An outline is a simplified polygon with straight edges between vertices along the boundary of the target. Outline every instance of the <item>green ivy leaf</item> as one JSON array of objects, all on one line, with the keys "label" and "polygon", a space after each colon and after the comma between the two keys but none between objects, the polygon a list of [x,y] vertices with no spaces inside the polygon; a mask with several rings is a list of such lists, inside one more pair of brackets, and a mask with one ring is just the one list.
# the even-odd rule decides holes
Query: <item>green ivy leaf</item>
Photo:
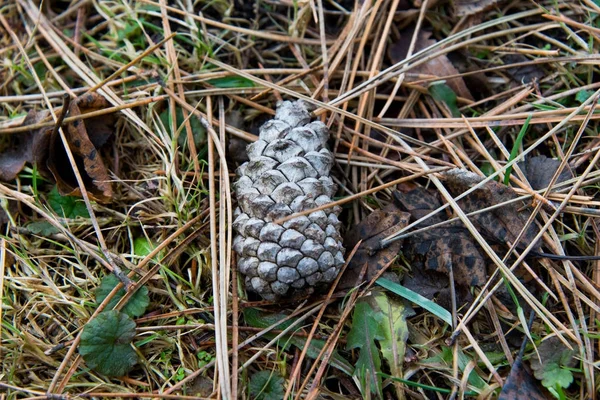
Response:
[{"label": "green ivy leaf", "polygon": [[256,400],[281,400],[284,396],[284,381],[283,377],[274,371],[259,371],[250,377],[249,388],[251,397]]},{"label": "green ivy leaf", "polygon": [[65,218],[74,219],[78,217],[89,218],[89,214],[87,209],[83,200],[73,196],[63,196],[59,194],[56,185],[48,195],[48,202],[50,206],[58,216]]},{"label": "green ivy leaf", "polygon": [[382,380],[380,375],[381,371],[381,358],[375,340],[381,341],[385,339],[385,334],[379,322],[383,317],[381,313],[377,314],[368,302],[361,299],[356,304],[353,312],[352,325],[351,329],[347,337],[347,350],[358,348],[360,349],[360,354],[355,366],[355,371],[354,375],[360,380],[363,391],[363,396],[367,395],[365,392],[368,387],[371,392],[382,398]]},{"label": "green ivy leaf", "polygon": [[[143,315],[149,303],[148,288],[143,286],[138,289],[124,306],[121,311],[131,317],[138,317]],[[109,274],[103,278],[100,285],[96,290],[95,294],[97,303],[100,304],[117,285],[119,283],[119,279],[114,274]],[[107,310],[111,310],[126,293],[125,289],[121,288],[109,302],[105,308]]]},{"label": "green ivy leaf", "polygon": [[82,333],[79,351],[88,366],[98,372],[107,376],[124,376],[138,362],[137,355],[130,345],[135,335],[135,331],[136,323],[127,315],[115,310],[102,312],[94,319],[86,324]]}]

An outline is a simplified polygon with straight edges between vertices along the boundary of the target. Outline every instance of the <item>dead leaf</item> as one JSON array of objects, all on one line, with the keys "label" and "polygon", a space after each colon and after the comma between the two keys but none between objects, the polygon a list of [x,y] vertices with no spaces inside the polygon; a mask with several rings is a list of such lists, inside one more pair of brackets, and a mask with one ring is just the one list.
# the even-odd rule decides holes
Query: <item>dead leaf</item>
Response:
[{"label": "dead leaf", "polygon": [[362,243],[349,264],[338,285],[339,289],[346,289],[354,287],[362,283],[358,281],[359,273],[366,262],[368,266],[365,280],[368,281],[376,275],[384,266],[388,264],[398,255],[402,242],[398,241],[384,249],[380,249],[379,242],[384,238],[394,232],[406,226],[410,217],[409,214],[401,211],[393,203],[380,210],[376,210],[346,234],[344,244],[347,249],[353,249],[356,244],[362,239]]},{"label": "dead leaf", "polygon": [[[534,81],[538,81],[545,77],[546,73],[537,65],[525,65],[521,66],[510,67],[506,69],[507,72],[514,81],[519,84],[530,83]],[[503,59],[505,65],[520,63],[529,61],[528,58],[521,54],[507,54]]]},{"label": "dead leaf", "polygon": [[490,8],[494,5],[500,1],[498,0],[454,0],[453,3],[455,15],[461,17],[475,14]]},{"label": "dead leaf", "polygon": [[[98,151],[96,144],[100,146],[106,142],[112,133],[114,122],[114,116],[105,116],[82,120],[77,120],[67,124],[64,132],[89,194],[95,200],[102,202],[108,202],[112,197],[112,189],[108,172]],[[80,191],[74,173],[59,135],[55,133],[50,139],[50,151],[47,166],[56,180],[57,186],[61,195],[82,196]],[[71,102],[69,109],[69,116],[73,117],[110,106],[105,98],[94,93],[89,93]]]},{"label": "dead leaf", "polygon": [[[527,221],[530,214],[524,202],[515,202],[490,211],[469,217],[479,232],[488,240],[503,244],[514,243]],[[469,213],[513,200],[519,196],[509,187],[494,181],[488,181],[485,185],[457,202],[465,213]],[[482,181],[484,178],[467,170],[453,169],[442,174],[445,178],[445,185],[453,196],[457,197]],[[531,224],[523,235],[517,248],[522,249],[528,246],[539,232],[535,224]],[[532,249],[539,252],[539,244]]]},{"label": "dead leaf", "polygon": [[540,386],[538,381],[534,378],[525,364],[523,363],[520,357],[513,363],[510,374],[506,381],[498,398],[498,400],[545,400],[551,398]]},{"label": "dead leaf", "polygon": [[[34,163],[42,159],[42,154],[47,152],[48,129],[43,130],[37,130],[23,133],[13,134],[4,138],[5,142],[0,149],[0,181],[11,181],[19,174],[24,167],[26,163]],[[40,112],[34,111],[30,111],[25,118],[22,125],[24,126],[36,124],[44,120],[49,113],[44,111]]]},{"label": "dead leaf", "polygon": [[[458,74],[459,72],[445,54],[428,61],[427,63],[416,66],[410,69],[410,73],[443,77]],[[397,63],[406,58],[412,37],[414,33],[414,28],[409,28],[401,32],[401,39],[390,47],[390,56],[393,63]],[[467,87],[464,81],[460,76],[456,78],[447,79],[446,83],[458,96],[469,100],[473,100],[473,96]],[[435,44],[437,40],[430,38],[431,33],[420,29],[413,54],[418,52]],[[408,75],[405,80],[409,81]]]},{"label": "dead leaf", "polygon": [[[27,163],[37,164],[39,172],[44,176],[55,180],[61,195],[81,195],[75,177],[74,173],[59,135],[52,127],[43,127],[21,134],[11,135],[0,151],[0,180],[5,181],[13,180]],[[113,197],[108,172],[99,154],[99,149],[105,144],[112,134],[114,129],[115,116],[111,114],[81,120],[77,120],[63,125],[63,130],[91,198],[101,202],[108,202]],[[69,107],[69,116],[74,117],[108,107],[108,102],[98,94],[90,93],[73,100]],[[49,120],[49,111],[30,111],[24,121],[23,126],[32,125]]]},{"label": "dead leaf", "polygon": [[[406,239],[402,250],[407,261],[411,264],[413,276],[405,279],[404,285],[429,298],[442,291],[448,286],[449,282],[447,277],[451,267],[456,283],[464,288],[483,285],[487,278],[485,259],[467,230],[459,224],[450,224],[445,226],[414,235]],[[416,185],[399,185],[398,190],[393,193],[396,202],[401,209],[408,211],[411,215],[411,221],[417,220],[433,211],[441,206],[441,201],[434,193]],[[423,223],[419,227],[429,226],[446,220],[443,214],[439,213]]]},{"label": "dead leaf", "polygon": [[[532,157],[527,159],[521,168],[532,188],[538,190],[546,188],[549,184],[553,176],[558,169],[559,168],[561,161],[549,158],[543,155]],[[572,178],[571,172],[565,168],[558,177],[556,183],[560,183]]]}]

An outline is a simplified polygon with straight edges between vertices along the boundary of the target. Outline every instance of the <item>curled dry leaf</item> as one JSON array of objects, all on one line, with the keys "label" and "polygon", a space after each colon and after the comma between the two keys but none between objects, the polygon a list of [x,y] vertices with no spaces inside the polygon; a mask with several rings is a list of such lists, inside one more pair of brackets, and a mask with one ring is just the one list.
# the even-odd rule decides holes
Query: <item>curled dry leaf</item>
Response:
[{"label": "curled dry leaf", "polygon": [[[9,144],[0,154],[0,180],[7,181],[13,180],[27,163],[37,164],[40,173],[49,178],[54,178],[61,195],[81,195],[74,173],[59,135],[52,127],[43,127],[21,134],[11,136]],[[99,150],[111,136],[115,119],[114,115],[105,115],[97,117],[73,121],[63,125],[63,129],[69,145],[90,196],[95,200],[102,202],[108,202],[112,197],[112,190],[109,179],[108,171],[100,157]],[[108,107],[108,102],[101,96],[95,93],[89,93],[78,98],[70,103],[68,116],[74,117]],[[31,111],[24,120],[23,126],[33,125],[49,119],[49,111]]]},{"label": "curled dry leaf", "polygon": [[[459,74],[459,72],[445,54],[440,56],[430,60],[424,64],[416,66],[410,69],[410,73],[442,77]],[[390,56],[394,64],[406,58],[412,37],[414,34],[414,28],[404,30],[399,41],[391,46]],[[458,96],[466,99],[473,100],[473,96],[467,87],[464,81],[461,77],[458,77],[446,80],[446,83],[454,92]],[[425,31],[419,31],[413,54],[418,52],[435,44],[436,40],[430,37],[432,33]]]},{"label": "curled dry leaf", "polygon": [[363,282],[357,280],[365,263],[367,264],[367,271],[364,280],[369,281],[386,265],[390,263],[398,254],[402,245],[402,241],[395,242],[386,248],[381,249],[379,243],[382,239],[406,226],[411,215],[402,211],[393,203],[380,210],[376,210],[347,233],[344,242],[346,248],[350,250],[362,239],[361,244],[348,266],[337,287],[343,289],[355,287]]}]

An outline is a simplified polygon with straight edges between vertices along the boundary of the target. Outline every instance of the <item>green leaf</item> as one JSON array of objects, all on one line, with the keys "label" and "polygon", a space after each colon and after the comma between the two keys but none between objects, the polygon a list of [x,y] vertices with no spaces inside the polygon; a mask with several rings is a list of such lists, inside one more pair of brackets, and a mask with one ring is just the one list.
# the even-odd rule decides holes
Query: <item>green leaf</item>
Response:
[{"label": "green leaf", "polygon": [[137,355],[131,346],[131,342],[135,335],[135,322],[127,315],[116,310],[112,310],[101,313],[94,319],[86,324],[82,333],[79,351],[88,366],[98,372],[107,376],[124,376],[137,362]]},{"label": "green leaf", "polygon": [[383,278],[379,278],[376,283],[388,290],[429,311],[447,323],[452,327],[452,319],[451,314],[447,310],[430,300],[413,291],[387,279]]},{"label": "green leaf", "polygon": [[458,118],[461,114],[457,106],[457,97],[454,91],[443,81],[441,81],[432,83],[428,88],[428,91],[434,100],[441,102],[447,106],[451,113],[453,117]]},{"label": "green leaf", "polygon": [[[138,317],[143,315],[149,303],[148,288],[143,286],[138,289],[124,306],[121,311],[131,317]],[[100,304],[116,286],[119,282],[119,280],[114,274],[109,274],[103,278],[100,285],[96,290],[95,294],[97,303]],[[126,293],[125,289],[121,288],[109,302],[105,308],[105,310],[111,310]]]},{"label": "green leaf", "polygon": [[274,371],[259,371],[250,377],[249,388],[251,398],[258,400],[281,400],[284,396],[284,381],[283,377]]},{"label": "green leaf", "polygon": [[380,341],[385,340],[385,333],[380,322],[383,318],[382,312],[376,313],[369,303],[362,299],[356,303],[353,311],[352,326],[347,338],[347,344],[346,348],[349,350],[359,348],[360,354],[355,366],[355,371],[354,375],[358,377],[363,391],[363,398],[367,395],[367,387],[373,393],[382,398],[382,380],[379,374],[381,371],[381,359],[375,341]]},{"label": "green leaf", "polygon": [[406,304],[393,298],[390,298],[387,294],[380,291],[374,291],[372,295],[366,298],[377,313],[381,313],[381,318],[379,322],[385,337],[379,341],[382,354],[390,366],[391,371],[394,376],[401,377],[405,353],[405,346],[409,333],[406,318],[409,316],[414,315],[414,311]]},{"label": "green leaf", "polygon": [[593,93],[592,91],[586,90],[581,90],[576,94],[575,99],[577,101],[581,104],[585,102]]},{"label": "green leaf", "polygon": [[142,257],[144,257],[151,253],[154,249],[156,247],[153,242],[145,237],[137,237],[134,241],[134,248],[133,250],[135,255]]},{"label": "green leaf", "polygon": [[570,349],[556,337],[551,338],[543,341],[538,347],[537,354],[530,359],[532,369],[536,378],[542,381],[542,385],[549,389],[553,389],[568,388],[573,381],[573,374],[570,368],[577,364],[575,357],[575,350]]},{"label": "green leaf", "polygon": [[228,77],[218,78],[212,79],[207,81],[207,83],[214,86],[218,88],[240,88],[253,87],[256,85],[252,81],[244,77],[236,76],[226,76]]},{"label": "green leaf", "polygon": [[25,226],[31,233],[43,236],[48,236],[59,233],[61,231],[47,221],[35,221],[30,223]]},{"label": "green leaf", "polygon": [[48,195],[48,202],[50,206],[58,216],[65,218],[74,219],[78,217],[89,218],[89,214],[87,209],[83,200],[73,196],[63,196],[59,194],[56,185]]},{"label": "green leaf", "polygon": [[557,364],[552,363],[545,368],[542,373],[542,385],[548,388],[554,388],[557,386],[563,388],[568,388],[573,381],[573,374],[570,370],[563,368]]},{"label": "green leaf", "polygon": [[[205,128],[198,119],[192,116],[189,119],[196,149],[200,148],[207,142],[207,134]],[[160,115],[161,122],[168,130],[171,134],[171,136],[174,136],[174,132],[172,132],[171,125],[172,120],[170,111],[167,107]],[[177,107],[175,112],[176,114],[176,129],[179,129],[184,123],[184,119],[183,112],[181,107]],[[179,131],[178,140],[178,145],[183,148],[187,143],[187,135],[185,130]]]}]

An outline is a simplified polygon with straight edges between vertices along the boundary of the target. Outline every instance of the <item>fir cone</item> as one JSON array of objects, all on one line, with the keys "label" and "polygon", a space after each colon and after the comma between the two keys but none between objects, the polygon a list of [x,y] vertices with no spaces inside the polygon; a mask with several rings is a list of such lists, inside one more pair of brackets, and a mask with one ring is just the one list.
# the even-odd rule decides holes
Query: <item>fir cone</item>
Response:
[{"label": "fir cone", "polygon": [[239,177],[234,186],[239,205],[235,211],[233,226],[237,233],[232,246],[239,256],[238,269],[245,278],[246,288],[269,300],[275,300],[293,290],[303,290],[334,281],[344,263],[344,251],[339,231],[340,225],[338,218],[341,207],[335,207],[291,219],[281,224],[273,223],[278,219],[331,202],[337,188],[329,175],[333,162],[333,154],[325,147],[328,136],[327,127],[320,121],[311,122],[309,113],[303,101],[285,101],[277,109],[275,118],[264,124],[260,129],[259,140],[247,146],[249,161],[240,166],[237,172]]}]

